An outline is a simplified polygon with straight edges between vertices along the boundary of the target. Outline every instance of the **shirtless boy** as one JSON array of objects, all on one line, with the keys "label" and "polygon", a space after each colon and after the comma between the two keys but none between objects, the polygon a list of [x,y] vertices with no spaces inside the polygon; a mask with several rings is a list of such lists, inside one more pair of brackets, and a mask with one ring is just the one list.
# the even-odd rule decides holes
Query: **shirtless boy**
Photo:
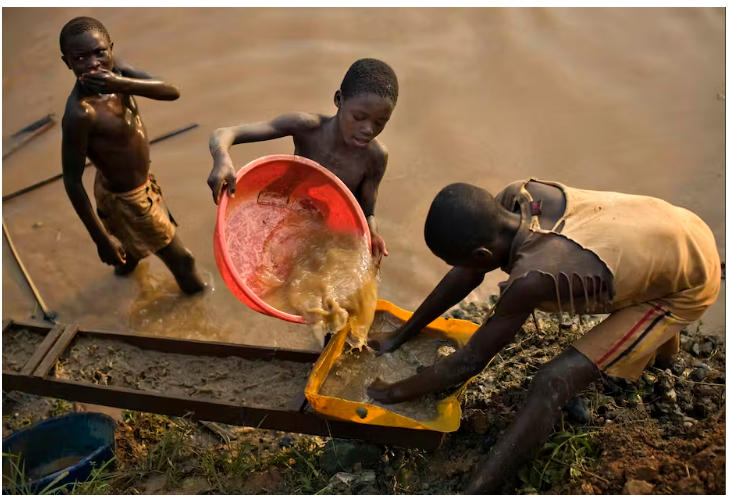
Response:
[{"label": "shirtless boy", "polygon": [[538,371],[531,383],[525,405],[492,450],[487,461],[469,485],[467,494],[495,493],[504,475],[512,476],[550,434],[563,406],[597,377],[599,372],[636,381],[646,365],[656,359],[668,359],[679,350],[679,331],[702,316],[718,295],[722,270],[713,233],[701,219],[689,211],[651,197],[581,190],[553,182],[532,179],[511,184],[494,197],[483,189],[467,184],[453,184],[443,189],[433,201],[425,225],[425,240],[431,251],[453,267],[408,321],[396,332],[369,343],[381,352],[393,351],[482,283],[485,274],[499,267],[509,275],[494,310],[465,347],[415,376],[391,385],[378,381],[369,386],[368,395],[383,403],[402,402],[454,386],[481,372],[494,355],[510,342],[535,307],[547,311],[592,314],[611,312],[609,316]]},{"label": "shirtless boy", "polygon": [[[62,157],[65,189],[74,207],[96,245],[101,259],[104,263],[115,266],[115,273],[122,275],[132,272],[140,260],[154,252],[173,273],[180,288],[187,294],[199,293],[205,286],[196,271],[194,256],[183,244],[176,232],[176,223],[167,211],[160,188],[149,170],[149,142],[134,97],[139,96],[160,100],[175,100],[180,96],[177,88],[113,57],[113,44],[105,27],[97,20],[86,17],[77,17],[68,22],[60,33],[61,58],[76,77],[76,82],[67,102],[62,124],[63,132]],[[94,190],[97,208],[96,216],[82,182],[87,156],[97,169]]]},{"label": "shirtless boy", "polygon": [[385,173],[388,157],[387,148],[376,139],[389,120],[396,104],[398,95],[398,85],[395,73],[386,63],[373,59],[362,59],[355,62],[348,70],[339,89],[335,92],[334,103],[338,110],[335,116],[330,117],[311,113],[291,113],[282,115],[270,121],[245,124],[233,127],[218,129],[212,133],[210,140],[210,150],[214,160],[213,169],[207,181],[217,205],[225,187],[231,195],[235,193],[235,171],[228,149],[235,144],[264,141],[291,136],[294,142],[295,154],[315,161],[335,174],[349,189],[357,199],[368,221],[372,243],[372,252],[377,260],[389,254],[385,242],[379,234],[375,214],[375,208],[379,185]]}]

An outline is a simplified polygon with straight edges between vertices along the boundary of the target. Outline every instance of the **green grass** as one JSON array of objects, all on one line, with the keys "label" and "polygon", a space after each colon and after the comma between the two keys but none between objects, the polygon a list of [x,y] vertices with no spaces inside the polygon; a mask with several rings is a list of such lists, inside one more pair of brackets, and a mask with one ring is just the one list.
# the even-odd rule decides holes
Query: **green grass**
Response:
[{"label": "green grass", "polygon": [[301,439],[291,447],[283,449],[270,461],[273,465],[284,467],[288,469],[292,481],[293,489],[299,493],[313,493],[322,488],[327,483],[328,479],[327,475],[321,471],[319,466],[322,449],[316,442],[311,439]]},{"label": "green grass", "polygon": [[243,485],[245,480],[253,474],[266,472],[274,466],[281,473],[294,493],[305,494],[315,493],[326,485],[329,477],[319,469],[319,459],[323,449],[312,439],[302,439],[289,447],[284,447],[273,453],[262,453],[246,441],[234,440],[211,446],[196,445],[192,435],[204,427],[182,418],[174,421],[164,416],[126,411],[123,414],[123,421],[134,429],[137,443],[149,447],[142,453],[138,453],[138,457],[126,461],[124,482],[128,484],[156,474],[166,474],[169,488],[191,482],[192,478],[205,479],[211,488],[222,494],[240,495],[246,493]]},{"label": "green grass", "polygon": [[589,470],[596,464],[600,454],[599,445],[595,437],[598,432],[590,431],[576,430],[572,428],[565,430],[563,425],[562,431],[554,433],[550,438],[541,448],[533,461],[519,471],[519,477],[531,490],[540,491],[559,484],[569,479],[576,479]]}]

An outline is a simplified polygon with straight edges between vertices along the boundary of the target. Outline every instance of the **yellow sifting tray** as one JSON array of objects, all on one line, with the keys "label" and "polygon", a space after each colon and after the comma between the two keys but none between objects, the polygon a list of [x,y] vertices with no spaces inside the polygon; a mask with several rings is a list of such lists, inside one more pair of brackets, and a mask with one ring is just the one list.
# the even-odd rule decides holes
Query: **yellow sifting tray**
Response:
[{"label": "yellow sifting tray", "polygon": [[[305,395],[308,401],[317,412],[330,418],[366,424],[416,429],[425,429],[443,432],[453,432],[459,428],[461,415],[459,396],[471,380],[469,380],[449,396],[438,403],[439,416],[436,420],[421,422],[385,409],[376,404],[369,404],[320,395],[319,390],[337,359],[342,353],[348,332],[343,331],[333,337],[316,363],[305,388]],[[464,320],[446,319],[441,317],[437,319],[424,330],[440,334],[440,338],[451,338],[462,348],[478,328],[476,324]],[[378,300],[377,311],[386,311],[402,321],[407,321],[413,314],[386,301]],[[356,412],[358,408],[366,409],[367,413],[363,419]]]}]

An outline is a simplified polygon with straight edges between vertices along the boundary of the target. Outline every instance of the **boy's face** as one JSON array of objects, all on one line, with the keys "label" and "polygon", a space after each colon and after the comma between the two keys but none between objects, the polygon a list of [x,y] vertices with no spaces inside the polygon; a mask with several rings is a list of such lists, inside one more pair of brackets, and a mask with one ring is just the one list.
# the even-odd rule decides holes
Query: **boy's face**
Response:
[{"label": "boy's face", "polygon": [[339,91],[336,96],[336,103],[339,109],[338,116],[340,129],[347,145],[357,148],[365,148],[376,137],[382,132],[392,113],[394,105],[389,99],[373,94],[356,94],[345,100]]},{"label": "boy's face", "polygon": [[83,74],[103,70],[111,71],[114,66],[112,51],[112,43],[108,41],[104,35],[98,31],[94,30],[79,34],[68,39],[64,51],[62,58],[68,67],[73,71],[77,78]]}]

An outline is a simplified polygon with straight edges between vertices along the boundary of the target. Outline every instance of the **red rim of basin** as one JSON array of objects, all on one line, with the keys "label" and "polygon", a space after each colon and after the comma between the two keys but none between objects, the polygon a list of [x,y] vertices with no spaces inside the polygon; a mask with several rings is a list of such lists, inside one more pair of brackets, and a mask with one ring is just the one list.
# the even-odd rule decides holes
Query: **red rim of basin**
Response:
[{"label": "red rim of basin", "polygon": [[[222,196],[218,207],[216,220],[217,244],[225,265],[240,290],[255,304],[259,307],[262,313],[273,316],[289,322],[298,323],[306,323],[305,318],[278,310],[265,302],[250,289],[243,281],[233,264],[227,248],[225,222],[225,215],[230,196],[225,192]],[[356,216],[367,240],[367,245],[371,248],[371,238],[367,221],[362,212],[361,207],[356,199],[346,185],[334,174],[313,160],[295,155],[279,154],[266,156],[252,161],[238,171],[236,175],[236,182],[239,182],[240,178],[256,168],[268,165],[273,162],[287,161],[300,164],[316,170],[327,177],[343,194],[360,214]]]}]

